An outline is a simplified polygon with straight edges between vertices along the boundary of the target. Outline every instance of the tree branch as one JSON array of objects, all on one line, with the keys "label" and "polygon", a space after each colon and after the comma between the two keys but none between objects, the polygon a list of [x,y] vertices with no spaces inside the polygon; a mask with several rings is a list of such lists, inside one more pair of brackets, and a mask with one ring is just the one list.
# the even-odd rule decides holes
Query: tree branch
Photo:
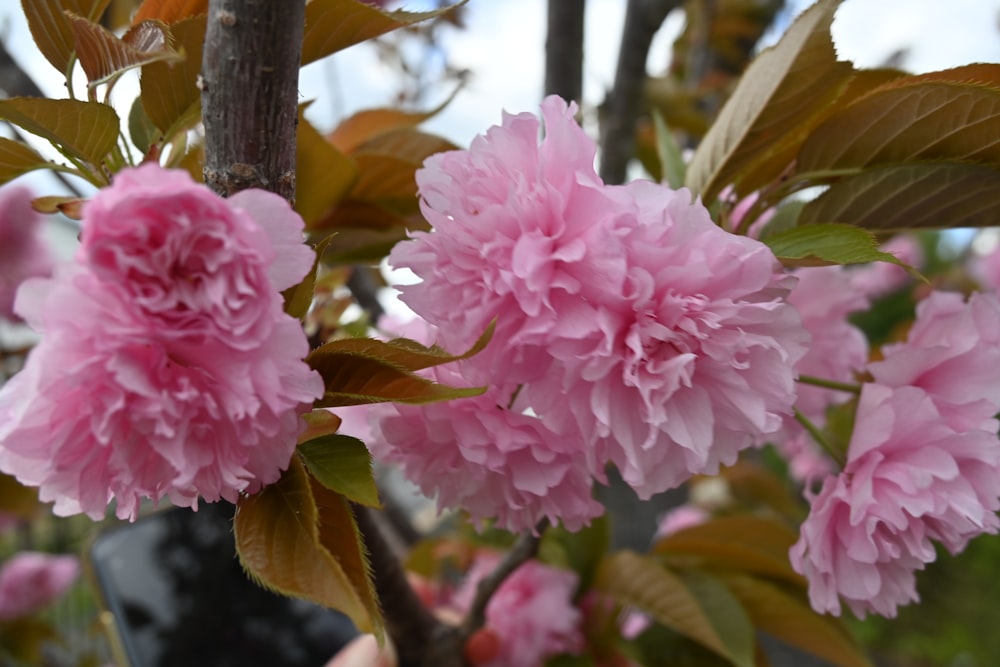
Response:
[{"label": "tree branch", "polygon": [[204,173],[207,184],[220,195],[228,196],[246,188],[264,188],[292,202],[295,191],[295,150],[298,80],[304,24],[305,0],[210,0],[201,76],[203,116],[206,154]]},{"label": "tree branch", "polygon": [[582,98],[584,43],[584,17],[586,0],[548,0],[548,9],[545,72],[545,95],[555,94],[568,101],[573,100],[579,102]]},{"label": "tree branch", "polygon": [[473,602],[462,626],[462,635],[467,638],[484,625],[486,608],[490,599],[506,579],[523,564],[537,554],[542,535],[548,526],[548,519],[543,519],[536,527],[534,532],[522,534],[512,548],[505,555],[495,570],[479,582]]},{"label": "tree branch", "polygon": [[607,184],[619,184],[625,180],[627,165],[634,153],[635,139],[635,130],[646,72],[646,62],[653,37],[671,10],[680,6],[682,0],[629,0],[627,7],[614,87],[606,102],[604,127],[602,132],[600,176]]},{"label": "tree branch", "polygon": [[[394,643],[402,667],[438,664],[425,661],[436,637],[441,637],[443,623],[434,618],[414,592],[408,581],[404,570],[387,542],[370,510],[363,506],[352,504],[357,524],[369,553],[376,592],[382,607],[388,632]],[[448,652],[460,659],[461,655],[460,647]],[[461,667],[461,661],[454,666]]]}]

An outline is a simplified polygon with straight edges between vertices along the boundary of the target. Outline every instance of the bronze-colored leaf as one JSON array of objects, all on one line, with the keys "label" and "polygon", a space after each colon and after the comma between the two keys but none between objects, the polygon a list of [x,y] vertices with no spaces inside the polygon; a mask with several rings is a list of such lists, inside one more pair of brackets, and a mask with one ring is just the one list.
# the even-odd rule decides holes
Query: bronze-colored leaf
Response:
[{"label": "bronze-colored leaf", "polygon": [[74,34],[77,57],[88,79],[88,86],[92,88],[130,69],[154,62],[176,63],[183,60],[184,56],[172,48],[172,38],[165,25],[157,21],[148,21],[132,26],[120,39],[101,25],[77,16],[69,15]]},{"label": "bronze-colored leaf", "polygon": [[750,576],[726,576],[725,581],[729,589],[742,604],[756,628],[790,645],[840,667],[870,667],[871,664],[837,619],[817,614],[802,600],[772,584]]},{"label": "bronze-colored leaf", "polygon": [[316,409],[302,415],[307,425],[306,429],[300,434],[298,441],[300,444],[313,439],[336,433],[342,422],[341,418],[331,411],[326,409]]},{"label": "bronze-colored leaf", "polygon": [[484,349],[491,339],[495,328],[495,323],[491,323],[487,329],[473,345],[464,353],[454,355],[437,346],[428,347],[410,339],[400,338],[387,341],[365,338],[354,338],[338,340],[328,344],[321,349],[328,347],[341,353],[373,358],[409,371],[416,371],[469,358]]},{"label": "bronze-colored leaf", "polygon": [[[798,18],[775,46],[761,53],[744,73],[736,88],[696,151],[687,171],[685,184],[707,201],[714,199],[723,188],[733,183],[738,195],[748,194],[750,190],[739,182],[744,174],[752,174],[767,181],[778,177],[787,161],[770,159],[776,151],[793,157],[795,148],[815,121],[842,92],[852,74],[851,64],[837,60],[829,29],[840,0],[820,0]],[[765,175],[762,167],[765,163],[770,166]]]},{"label": "bronze-colored leaf", "polygon": [[331,144],[344,153],[349,153],[359,146],[387,132],[405,129],[411,129],[440,112],[453,98],[449,98],[441,106],[426,112],[410,112],[389,108],[369,109],[360,111],[341,122],[327,137]]},{"label": "bronze-colored leaf", "polygon": [[0,119],[7,120],[27,131],[49,141],[74,157],[94,165],[100,165],[116,147],[120,126],[119,118],[110,106],[96,102],[87,102],[76,100],[15,97],[0,100]]},{"label": "bronze-colored leaf", "polygon": [[22,0],[22,7],[32,36],[39,49],[48,61],[62,74],[68,76],[75,49],[75,38],[69,17],[63,12],[67,11],[75,15],[96,22],[111,0]]},{"label": "bronze-colored leaf", "polygon": [[320,544],[335,558],[353,587],[373,623],[371,630],[381,643],[384,635],[382,614],[373,583],[373,577],[362,537],[351,509],[345,497],[338,494],[325,487],[314,478],[309,478],[318,511]]},{"label": "bronze-colored leaf", "polygon": [[328,142],[303,116],[301,107],[297,132],[295,209],[302,217],[308,229],[312,229],[320,219],[345,197],[357,180],[358,168],[353,160]]},{"label": "bronze-colored leaf", "polygon": [[805,580],[791,568],[788,558],[788,550],[796,542],[798,535],[784,524],[774,520],[748,515],[738,515],[715,518],[706,523],[684,529],[658,541],[652,552],[670,559],[681,557],[688,563],[692,558],[699,562],[739,572],[753,572],[787,581],[801,587],[805,586]]},{"label": "bronze-colored leaf", "polygon": [[370,339],[343,339],[330,342],[316,349],[307,358],[307,363],[323,376],[326,388],[325,396],[316,403],[316,407],[332,407],[391,401],[417,404],[478,395],[484,392],[485,388],[456,388],[438,384],[418,375],[394,362],[383,358],[383,353],[400,357],[400,350],[392,348],[389,344]]},{"label": "bronze-colored leaf", "polygon": [[25,486],[19,483],[14,477],[0,473],[0,512],[23,519],[30,519],[38,515],[42,507],[39,502],[37,489]]},{"label": "bronze-colored leaf", "polygon": [[1000,90],[977,84],[963,84],[933,81],[904,85],[899,79],[838,111],[813,131],[802,147],[798,157],[797,168],[798,174],[827,174],[864,167],[922,161],[962,161],[1000,165]]},{"label": "bronze-colored leaf", "polygon": [[[380,618],[371,616],[370,609],[359,593],[358,585],[338,559],[329,547],[334,545],[337,551],[361,548],[356,531],[342,530],[337,544],[333,545],[333,540],[321,539],[321,532],[328,537],[334,517],[324,515],[321,529],[321,515],[309,476],[298,457],[293,457],[287,470],[280,480],[254,495],[239,499],[234,520],[234,530],[238,555],[243,566],[252,577],[262,585],[281,594],[302,598],[346,613],[361,631],[378,631],[381,626]],[[324,508],[332,504],[324,495]]]},{"label": "bronze-colored leaf", "polygon": [[306,5],[304,38],[302,53],[302,64],[307,64],[358,43],[422,21],[440,16],[464,3],[468,0],[460,0],[454,4],[437,10],[424,12],[409,12],[401,10],[389,13],[360,0],[313,0]]},{"label": "bronze-colored leaf", "polygon": [[0,137],[0,183],[5,183],[23,174],[34,170],[48,168],[49,162],[29,146],[19,141]]},{"label": "bronze-colored leaf", "polygon": [[971,164],[941,162],[888,165],[866,170],[833,184],[826,192],[803,208],[798,221],[801,226],[832,221],[847,223],[872,230],[933,229],[996,226],[1000,220],[1000,167]]},{"label": "bronze-colored leaf", "polygon": [[32,206],[35,211],[45,214],[51,214],[60,213],[72,219],[80,220],[82,216],[82,207],[88,200],[74,197],[60,196],[43,196],[32,200]]},{"label": "bronze-colored leaf", "polygon": [[206,17],[202,15],[182,20],[169,26],[177,51],[186,55],[182,63],[157,62],[143,66],[140,81],[142,103],[147,115],[168,140],[177,133],[194,126],[200,118],[200,92],[197,82],[201,67],[202,51],[206,26]]},{"label": "bronze-colored leaf", "polygon": [[170,24],[199,15],[205,15],[208,11],[208,0],[144,0],[132,19],[133,26],[146,20],[157,20]]},{"label": "bronze-colored leaf", "polygon": [[402,129],[387,132],[379,135],[359,146],[352,154],[358,168],[358,178],[350,192],[350,199],[373,202],[400,215],[418,212],[417,186],[415,179],[415,173],[428,157],[437,153],[455,149],[454,145],[446,139],[411,129]]},{"label": "bronze-colored leaf", "polygon": [[651,558],[627,550],[608,555],[599,567],[594,584],[595,588],[607,594],[621,604],[635,607],[650,615],[656,622],[700,644],[741,667],[753,667],[752,648],[749,658],[745,654],[745,640],[741,637],[738,646],[730,645],[731,637],[721,634],[710,613],[724,606],[714,603],[704,604],[679,576]]}]

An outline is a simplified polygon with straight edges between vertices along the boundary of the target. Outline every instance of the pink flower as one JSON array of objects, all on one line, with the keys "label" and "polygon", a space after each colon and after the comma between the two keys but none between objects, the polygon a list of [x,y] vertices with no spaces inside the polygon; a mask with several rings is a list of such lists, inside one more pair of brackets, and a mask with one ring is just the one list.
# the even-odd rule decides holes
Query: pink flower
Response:
[{"label": "pink flower", "polygon": [[[433,156],[417,176],[424,214],[435,228],[397,246],[389,257],[394,265],[411,268],[422,281],[402,288],[402,299],[439,331],[439,344],[454,351],[467,348],[493,320],[497,330],[487,350],[460,365],[464,384],[490,384],[491,416],[459,420],[466,432],[450,426],[452,408],[422,407],[424,418],[438,422],[428,447],[415,424],[420,413],[405,409],[406,425],[383,433],[392,446],[406,450],[410,476],[427,475],[443,504],[461,503],[479,517],[508,503],[524,514],[504,525],[532,525],[528,518],[570,511],[563,519],[577,524],[591,516],[585,472],[600,480],[609,461],[643,497],[676,486],[695,473],[714,473],[720,464],[734,462],[740,450],[777,431],[795,399],[794,366],[804,353],[807,336],[793,307],[785,301],[793,279],[776,276],[781,267],[765,244],[720,230],[687,190],[676,192],[652,183],[605,187],[593,169],[595,147],[571,117],[575,108],[551,96],[542,105],[546,137],[538,143],[539,120],[527,114],[508,116],[469,149]],[[513,485],[536,496],[546,489],[573,489],[546,504],[508,494],[515,474],[532,476],[531,486]],[[486,456],[482,439],[495,430],[505,439]],[[495,477],[487,495],[473,500],[474,484]],[[480,412],[476,401],[468,401],[462,412]],[[561,462],[544,476],[536,466]],[[513,392],[518,392],[518,406],[505,406]],[[468,425],[478,421],[472,443]],[[487,463],[487,473],[470,471]]]},{"label": "pink flower", "polygon": [[[785,433],[774,439],[773,443],[775,447],[785,459],[788,465],[788,471],[792,478],[806,485],[811,485],[814,481],[821,480],[827,476],[837,472],[836,464],[798,423],[787,419]],[[825,419],[814,419],[813,422],[819,427],[823,426]]]},{"label": "pink flower", "polygon": [[[564,653],[578,655],[583,651],[584,640],[581,628],[582,612],[571,603],[578,584],[578,576],[572,571],[554,568],[530,559],[512,573],[500,586],[486,606],[486,629],[493,630],[500,642],[500,650],[498,656],[481,667],[542,667],[546,659]],[[499,562],[499,556],[492,554],[480,554],[470,569],[461,588],[456,592],[454,602],[462,611],[467,611],[471,604],[479,581],[493,571]]]},{"label": "pink flower", "polygon": [[43,332],[42,342],[31,353],[24,369],[0,390],[0,467],[26,484],[40,487],[40,499],[54,502],[57,514],[85,513],[99,519],[113,497],[119,518],[134,518],[142,497],[196,507],[198,498],[231,500],[276,480],[291,458],[301,426],[298,412],[323,392],[322,380],[301,361],[309,349],[299,322],[284,314],[279,291],[296,283],[311,267],[312,251],[301,243],[302,220],[277,195],[250,190],[224,201],[183,174],[150,165],[123,172],[83,210],[83,244],[74,264],[60,269],[52,279],[28,281],[18,295],[17,309],[34,328]]},{"label": "pink flower", "polygon": [[714,225],[705,207],[693,202],[687,190],[675,192],[651,183],[637,182],[618,189],[618,196],[632,204],[616,227],[626,251],[627,270],[621,295],[572,308],[549,346],[562,371],[528,387],[532,407],[559,431],[574,421],[578,432],[600,439],[592,463],[596,475],[609,459],[642,498],[678,485],[695,473],[716,473],[720,464],[732,464],[742,449],[776,432],[795,401],[795,365],[805,352],[808,337],[794,308],[786,302],[792,280],[777,275],[780,267],[771,251],[759,241],[731,234]]},{"label": "pink flower", "polygon": [[[510,395],[494,388],[481,396],[419,406],[389,405],[371,406],[376,416],[375,436],[370,443],[373,452],[380,460],[400,464],[409,478],[419,485],[425,495],[436,498],[442,506],[463,508],[475,521],[496,517],[496,526],[513,531],[531,530],[544,516],[575,531],[603,512],[603,507],[591,497],[592,479],[586,464],[581,438],[563,436],[548,429],[539,418],[506,408]],[[461,387],[465,381],[455,368],[436,368],[435,379]]]},{"label": "pink flower", "polygon": [[33,613],[47,606],[67,592],[77,578],[80,570],[79,560],[72,556],[57,556],[35,552],[21,552],[13,556],[0,567],[0,620],[10,620]]},{"label": "pink flower", "polygon": [[42,216],[35,212],[31,205],[34,194],[24,186],[12,185],[0,189],[0,319],[21,320],[14,311],[15,294],[18,287],[25,279],[49,275],[53,266],[53,259],[42,237]]},{"label": "pink flower", "polygon": [[818,611],[840,614],[839,595],[856,614],[862,617],[868,612],[894,617],[898,606],[917,600],[914,572],[936,558],[932,540],[940,541],[955,554],[973,537],[983,533],[996,533],[1000,524],[995,513],[1000,507],[1000,453],[995,428],[991,431],[976,429],[957,432],[944,421],[931,397],[918,387],[892,388],[870,383],[863,387],[845,469],[839,476],[828,477],[813,500],[810,515],[802,525],[800,539],[789,551],[793,567],[808,578],[811,604]]},{"label": "pink flower", "polygon": [[1000,301],[994,294],[973,293],[966,302],[958,293],[934,292],[917,305],[916,319],[905,342],[883,347],[884,360],[869,365],[869,371],[878,383],[893,387],[918,386],[931,397],[942,416],[956,429],[982,428],[997,431],[993,418],[1000,410]]},{"label": "pink flower", "polygon": [[574,121],[575,106],[551,96],[542,103],[546,137],[539,142],[540,120],[529,114],[503,115],[503,122],[475,140],[468,151],[453,151],[432,156],[417,174],[422,210],[435,231],[415,234],[413,240],[398,244],[389,257],[392,265],[412,269],[423,282],[401,287],[402,300],[441,332],[440,343],[448,349],[467,349],[495,318],[498,326],[492,343],[466,369],[484,369],[491,381],[522,383],[543,376],[550,360],[545,350],[553,328],[572,309],[605,293],[618,293],[624,276],[624,257],[607,221],[619,213],[618,204],[605,190],[594,169],[595,146]]}]

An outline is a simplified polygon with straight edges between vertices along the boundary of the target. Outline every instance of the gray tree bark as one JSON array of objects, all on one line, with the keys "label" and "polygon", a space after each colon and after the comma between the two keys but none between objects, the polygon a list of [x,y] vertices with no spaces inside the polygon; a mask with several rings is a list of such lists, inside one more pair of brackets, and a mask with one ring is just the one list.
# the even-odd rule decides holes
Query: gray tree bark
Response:
[{"label": "gray tree bark", "polygon": [[546,95],[556,94],[565,99],[580,102],[582,97],[584,45],[584,19],[586,0],[548,0],[548,8],[544,88]]},{"label": "gray tree bark", "polygon": [[295,177],[298,76],[304,27],[305,0],[210,0],[201,76],[203,116],[205,131],[205,183],[222,196],[228,196],[246,188],[260,188],[276,193],[290,201],[294,199]]}]

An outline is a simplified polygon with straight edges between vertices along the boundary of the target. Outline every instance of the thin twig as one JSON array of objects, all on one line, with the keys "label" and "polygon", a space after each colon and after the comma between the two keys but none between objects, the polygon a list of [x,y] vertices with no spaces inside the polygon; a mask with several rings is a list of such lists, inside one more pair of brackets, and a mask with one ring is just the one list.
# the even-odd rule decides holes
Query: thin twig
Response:
[{"label": "thin twig", "polygon": [[478,584],[473,602],[462,626],[461,633],[466,639],[485,624],[486,608],[493,595],[506,579],[523,564],[537,554],[542,535],[549,524],[547,519],[542,519],[537,525],[534,531],[522,534],[512,548],[505,555],[494,571],[481,580]]}]

